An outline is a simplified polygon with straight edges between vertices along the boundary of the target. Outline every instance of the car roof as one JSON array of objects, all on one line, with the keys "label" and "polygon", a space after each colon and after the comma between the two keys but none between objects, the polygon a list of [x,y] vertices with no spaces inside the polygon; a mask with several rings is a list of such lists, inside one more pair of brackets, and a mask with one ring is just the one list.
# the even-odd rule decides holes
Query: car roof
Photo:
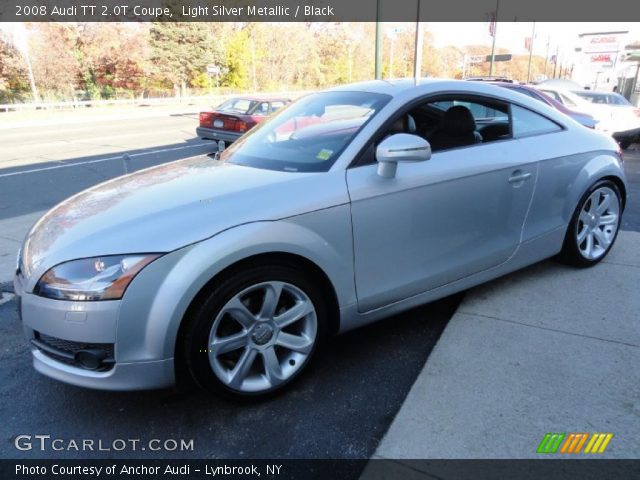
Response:
[{"label": "car roof", "polygon": [[411,78],[405,78],[401,79],[377,80],[370,81],[366,81],[335,87],[328,90],[331,91],[359,91],[371,93],[379,93],[393,96],[397,96],[420,85],[432,84],[447,81],[442,79],[421,79],[416,83],[415,79]]},{"label": "car roof", "polygon": [[[469,94],[488,95],[498,96],[507,101],[521,100],[522,94],[505,88],[506,83],[496,84],[492,82],[476,82],[472,81],[432,78],[426,78],[416,81],[411,79],[383,80],[376,80],[345,85],[333,88],[326,91],[344,91],[386,94],[395,98],[399,97],[408,98],[414,95],[446,93],[462,91]],[[524,96],[536,106],[539,101]]]},{"label": "car roof", "polygon": [[258,96],[260,95],[240,95],[229,98],[229,100],[237,100],[239,99],[253,101],[271,101],[269,102],[278,101],[290,101],[290,98],[284,97]]},{"label": "car roof", "polygon": [[389,108],[398,108],[398,104],[423,96],[445,94],[463,94],[493,97],[509,102],[522,105],[528,108],[543,114],[559,123],[564,124],[566,117],[564,113],[545,103],[518,92],[513,88],[505,88],[505,82],[498,85],[488,82],[479,82],[460,80],[429,78],[420,79],[416,82],[412,77],[408,79],[386,80],[376,80],[345,85],[326,90],[324,92],[364,92],[390,95],[393,99],[388,103]]}]

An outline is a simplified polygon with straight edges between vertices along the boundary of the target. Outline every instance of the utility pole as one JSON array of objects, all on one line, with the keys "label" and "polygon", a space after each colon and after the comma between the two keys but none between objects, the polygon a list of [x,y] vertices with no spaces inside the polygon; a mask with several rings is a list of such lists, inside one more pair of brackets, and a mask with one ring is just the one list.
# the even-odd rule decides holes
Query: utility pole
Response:
[{"label": "utility pole", "polygon": [[550,35],[548,35],[546,49],[545,61],[544,66],[544,75],[546,78],[547,74],[547,67],[549,54],[550,46]]},{"label": "utility pole", "polygon": [[532,56],[534,42],[535,36],[535,21],[533,21],[532,31],[531,38],[529,46],[529,55],[528,64],[527,79],[527,83],[530,83],[531,72]]},{"label": "utility pole", "polygon": [[422,68],[423,40],[423,32],[422,25],[420,21],[420,8],[421,0],[417,0],[417,7],[416,30],[415,46],[414,59],[414,76],[415,82],[417,85],[422,76],[421,72]]},{"label": "utility pole", "polygon": [[559,60],[559,44],[556,49],[555,59],[553,73],[552,78],[556,78],[556,72]]},{"label": "utility pole", "polygon": [[36,85],[31,61],[29,51],[28,33],[22,21],[16,25],[14,32],[14,42],[18,50],[23,54],[27,69],[33,100],[35,102],[39,104],[40,100]]},{"label": "utility pole", "polygon": [[494,17],[493,22],[493,30],[492,34],[493,36],[491,56],[489,74],[490,77],[493,73],[494,60],[495,52],[495,48],[497,32],[498,15],[499,7],[499,1],[501,0],[496,0],[496,8]]},{"label": "utility pole", "polygon": [[388,78],[393,78],[393,74],[394,52],[395,34],[393,31],[389,37],[390,41],[389,61],[389,65]]},{"label": "utility pole", "polygon": [[376,5],[376,18],[375,41],[375,79],[381,79],[381,59],[382,39],[381,35],[380,14],[380,4],[381,0],[377,0]]}]

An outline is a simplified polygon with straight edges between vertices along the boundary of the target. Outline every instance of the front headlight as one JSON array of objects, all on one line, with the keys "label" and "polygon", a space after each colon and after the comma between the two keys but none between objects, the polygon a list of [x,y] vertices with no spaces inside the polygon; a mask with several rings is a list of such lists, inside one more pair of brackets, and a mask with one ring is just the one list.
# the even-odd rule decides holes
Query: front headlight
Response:
[{"label": "front headlight", "polygon": [[134,255],[116,255],[83,259],[66,262],[58,265],[47,271],[40,279],[34,290],[35,294],[44,297],[61,300],[82,301],[112,300],[121,298],[132,279],[147,265],[160,256],[159,254],[138,254]]}]

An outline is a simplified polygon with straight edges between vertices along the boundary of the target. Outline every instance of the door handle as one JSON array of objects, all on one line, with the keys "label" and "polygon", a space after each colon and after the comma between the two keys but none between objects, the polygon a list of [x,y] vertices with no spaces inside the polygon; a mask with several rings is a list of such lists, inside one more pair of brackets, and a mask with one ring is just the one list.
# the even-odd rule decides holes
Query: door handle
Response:
[{"label": "door handle", "polygon": [[528,179],[531,175],[531,173],[524,173],[518,170],[514,172],[513,172],[512,176],[508,178],[508,182],[511,183],[518,183]]}]

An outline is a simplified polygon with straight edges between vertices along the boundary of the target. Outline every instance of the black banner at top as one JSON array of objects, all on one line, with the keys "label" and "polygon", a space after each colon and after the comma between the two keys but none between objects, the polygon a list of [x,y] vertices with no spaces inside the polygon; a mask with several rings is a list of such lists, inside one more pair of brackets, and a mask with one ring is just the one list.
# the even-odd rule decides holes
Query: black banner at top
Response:
[{"label": "black banner at top", "polygon": [[[424,21],[488,21],[496,10],[498,0],[279,0],[8,0],[0,3],[0,22],[24,22],[118,22],[122,21],[145,22],[153,21],[242,22],[331,22],[354,21],[412,22],[417,20]],[[590,21],[640,21],[640,3],[628,0],[586,1],[578,2],[550,0],[500,0],[497,21],[569,21],[573,22]]]}]

